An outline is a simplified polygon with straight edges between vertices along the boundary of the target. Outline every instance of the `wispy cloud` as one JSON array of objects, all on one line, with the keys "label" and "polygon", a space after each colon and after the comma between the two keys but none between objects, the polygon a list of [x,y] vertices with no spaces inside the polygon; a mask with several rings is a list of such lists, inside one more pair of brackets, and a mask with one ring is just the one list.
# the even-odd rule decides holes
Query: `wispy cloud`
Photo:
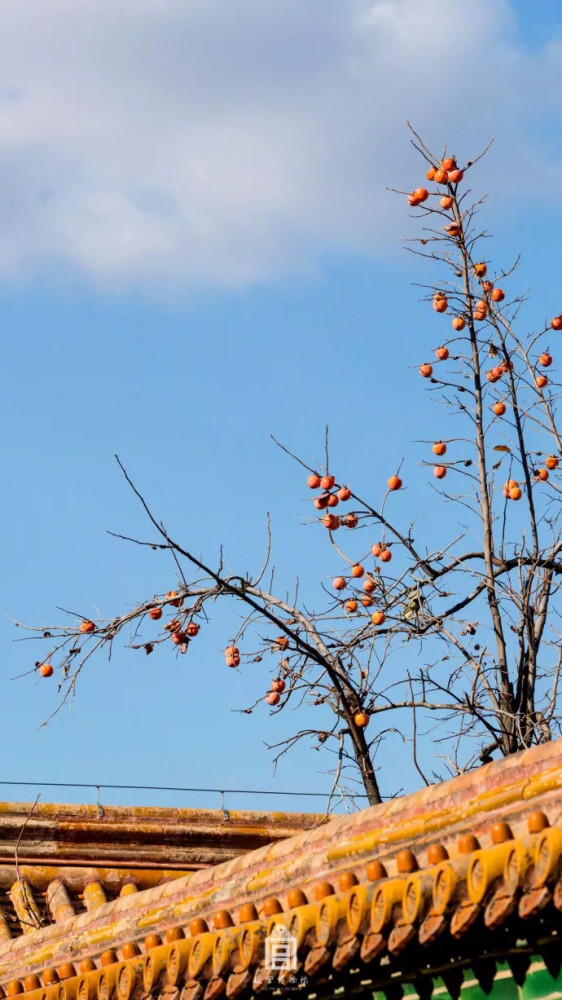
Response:
[{"label": "wispy cloud", "polygon": [[[0,40],[0,276],[24,278],[43,272],[77,273],[103,287],[161,287],[207,283],[233,285],[256,282],[312,267],[330,250],[378,251],[387,239],[395,207],[384,186],[415,181],[403,123],[409,117],[434,141],[448,140],[459,153],[474,152],[494,133],[502,153],[490,161],[491,187],[498,186],[501,160],[504,196],[535,191],[552,179],[557,165],[538,147],[537,107],[545,120],[559,109],[562,93],[557,42],[535,53],[518,44],[514,14],[507,0],[474,0],[463,5],[437,0],[227,0],[3,0]],[[506,186],[505,157],[510,159]]]}]

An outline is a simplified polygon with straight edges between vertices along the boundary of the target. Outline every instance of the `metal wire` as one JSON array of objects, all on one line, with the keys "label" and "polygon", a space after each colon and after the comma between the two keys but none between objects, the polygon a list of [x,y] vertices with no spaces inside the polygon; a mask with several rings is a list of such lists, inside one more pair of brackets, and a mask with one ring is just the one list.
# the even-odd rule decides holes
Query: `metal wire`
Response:
[{"label": "metal wire", "polygon": [[[176,786],[154,786],[101,783],[53,782],[29,781],[10,781],[0,780],[0,786],[44,787],[92,789],[98,791],[98,800],[100,789],[114,790],[157,791],[212,794],[225,795],[253,795],[327,798],[329,792],[318,792],[271,790],[184,787]],[[353,793],[353,798],[367,798],[366,793]]]}]

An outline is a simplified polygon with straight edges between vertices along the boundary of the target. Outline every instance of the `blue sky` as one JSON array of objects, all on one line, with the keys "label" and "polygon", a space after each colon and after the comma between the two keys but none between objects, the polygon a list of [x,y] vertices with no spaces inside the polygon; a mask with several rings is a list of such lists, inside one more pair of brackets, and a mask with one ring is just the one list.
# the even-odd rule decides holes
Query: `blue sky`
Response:
[{"label": "blue sky", "polygon": [[[421,532],[438,527],[413,438],[441,436],[442,419],[413,370],[443,338],[438,319],[422,306],[413,283],[436,278],[397,243],[415,228],[402,201],[385,189],[419,184],[420,170],[403,124],[409,117],[437,148],[445,143],[462,158],[475,154],[492,135],[497,142],[471,183],[479,193],[490,191],[488,223],[502,264],[524,251],[519,287],[533,286],[533,303],[522,317],[538,323],[558,311],[560,198],[561,12],[554,0],[530,4],[482,0],[456,5],[435,0],[360,0],[266,3],[261,0],[101,0],[62,0],[52,7],[37,0],[6,0],[0,49],[0,165],[3,195],[0,234],[0,282],[5,348],[0,378],[4,433],[1,610],[25,622],[57,621],[57,605],[108,616],[175,583],[174,569],[161,558],[108,537],[107,529],[145,536],[146,526],[111,457],[117,451],[168,527],[208,557],[223,543],[233,568],[256,568],[264,555],[266,510],[272,517],[279,585],[290,586],[296,574],[311,595],[339,569],[320,529],[307,524],[302,474],[269,440],[272,432],[304,456],[321,455],[324,424],[329,423],[337,476],[377,499],[399,460],[404,456],[408,490],[394,501],[398,518],[417,512]],[[75,703],[44,728],[37,728],[56,704],[55,684],[13,679],[41,655],[2,618],[0,683],[5,729],[4,780],[49,780],[323,790],[330,761],[309,749],[285,759],[275,779],[264,743],[286,736],[294,720],[261,709],[249,717],[233,713],[269,684],[254,666],[241,674],[225,670],[221,652],[232,631],[236,609],[222,609],[184,657],[116,651],[110,663],[100,659],[84,674]],[[408,751],[395,739],[380,760],[385,792],[417,786]],[[154,803],[205,804],[204,799],[151,796]]]}]

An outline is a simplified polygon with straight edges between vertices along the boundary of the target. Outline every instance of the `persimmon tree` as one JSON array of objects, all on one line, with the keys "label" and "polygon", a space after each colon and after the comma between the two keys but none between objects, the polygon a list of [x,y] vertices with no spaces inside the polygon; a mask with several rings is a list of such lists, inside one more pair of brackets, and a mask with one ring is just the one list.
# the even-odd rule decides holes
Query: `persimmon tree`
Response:
[{"label": "persimmon tree", "polygon": [[[121,640],[132,649],[150,653],[160,643],[187,655],[201,628],[209,627],[215,602],[231,598],[238,613],[236,629],[225,649],[226,666],[237,670],[275,650],[274,676],[265,700],[275,713],[304,702],[307,725],[274,747],[278,756],[307,738],[335,753],[334,788],[339,789],[350,768],[355,769],[372,805],[382,800],[374,754],[391,727],[386,721],[407,713],[399,728],[412,740],[415,765],[427,782],[416,752],[420,727],[432,719],[431,739],[442,744],[446,770],[453,775],[484,761],[554,738],[560,731],[559,679],[562,662],[560,580],[562,573],[560,511],[562,443],[555,412],[560,388],[553,379],[549,342],[562,327],[561,314],[531,332],[520,329],[519,315],[524,296],[512,291],[517,268],[497,269],[486,259],[479,212],[482,203],[472,197],[466,181],[483,154],[459,168],[453,155],[435,156],[412,130],[412,142],[424,162],[427,180],[406,197],[419,232],[407,245],[436,266],[436,283],[423,289],[426,303],[435,311],[439,343],[431,363],[421,356],[419,374],[462,432],[454,438],[421,444],[421,460],[442,503],[453,506],[460,527],[455,537],[435,537],[431,547],[418,545],[412,527],[398,523],[392,514],[392,498],[407,477],[407,469],[389,470],[384,496],[378,500],[362,497],[346,484],[343,470],[332,470],[326,447],[326,467],[318,470],[292,454],[306,471],[313,504],[339,567],[321,607],[311,611],[297,598],[278,595],[268,583],[270,550],[259,575],[234,574],[193,554],[196,538],[183,542],[163,525],[118,459],[122,472],[145,511],[153,534],[147,539],[128,539],[172,556],[179,580],[172,592],[151,595],[129,611],[101,621],[71,617],[53,626],[28,626],[49,648],[35,667],[43,676],[59,673],[61,704],[73,695],[80,675],[92,658]],[[322,706],[322,724],[316,723],[315,706]]]}]

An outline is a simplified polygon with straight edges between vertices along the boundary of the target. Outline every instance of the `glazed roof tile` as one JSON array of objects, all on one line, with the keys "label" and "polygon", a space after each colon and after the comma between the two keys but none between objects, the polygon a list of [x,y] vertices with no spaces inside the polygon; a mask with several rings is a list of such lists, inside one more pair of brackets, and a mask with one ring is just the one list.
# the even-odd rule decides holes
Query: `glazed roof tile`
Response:
[{"label": "glazed roof tile", "polygon": [[[370,993],[388,982],[436,975],[443,968],[481,967],[485,952],[491,962],[521,953],[526,938],[529,953],[550,947],[562,929],[562,742],[547,744],[406,797],[320,824],[319,817],[299,818],[300,830],[285,840],[260,845],[227,861],[186,874],[161,872],[160,884],[141,886],[122,883],[118,899],[108,899],[100,877],[82,892],[88,909],[71,917],[61,904],[62,920],[53,919],[57,894],[52,892],[48,919],[38,886],[40,920],[51,921],[15,938],[5,935],[0,946],[0,981],[9,995],[26,991],[32,1000],[120,999],[183,988],[182,1000],[214,1000],[226,991],[227,998],[260,993],[268,983],[264,941],[278,922],[295,938],[300,989],[331,993],[342,985],[352,992],[368,981]],[[283,992],[287,987],[287,974],[278,972],[274,985]],[[165,858],[184,849],[178,833]],[[34,989],[32,975],[40,976],[45,987]]]}]

